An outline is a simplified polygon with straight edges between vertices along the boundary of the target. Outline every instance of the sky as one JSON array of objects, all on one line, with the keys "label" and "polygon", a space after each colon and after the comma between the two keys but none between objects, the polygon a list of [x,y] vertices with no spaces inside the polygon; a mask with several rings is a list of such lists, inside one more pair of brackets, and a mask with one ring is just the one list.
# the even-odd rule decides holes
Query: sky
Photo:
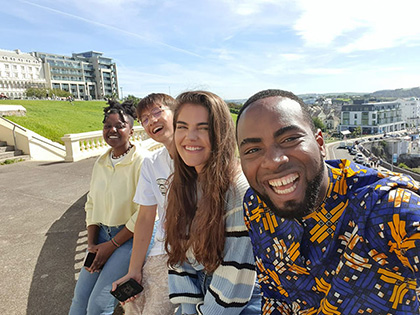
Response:
[{"label": "sky", "polygon": [[187,90],[202,89],[211,91],[226,99],[246,99],[256,92],[270,88],[289,90],[296,94],[317,93],[373,92],[377,90],[420,87],[420,0],[354,0],[350,1],[326,0],[133,0],[0,0],[0,49],[12,50],[19,49],[23,52],[37,51],[67,55],[91,50],[101,52],[116,62],[120,89],[124,97],[130,94],[139,97],[155,92],[162,92],[175,96]]}]

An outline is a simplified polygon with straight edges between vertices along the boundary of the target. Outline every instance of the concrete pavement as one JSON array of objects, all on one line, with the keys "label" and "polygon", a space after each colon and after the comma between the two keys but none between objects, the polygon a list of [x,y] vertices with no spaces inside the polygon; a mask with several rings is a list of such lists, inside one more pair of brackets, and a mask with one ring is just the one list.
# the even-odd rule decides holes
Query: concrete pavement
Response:
[{"label": "concrete pavement", "polygon": [[0,220],[2,224],[0,231],[0,298],[0,314],[23,314],[34,315],[67,314],[70,305],[76,278],[83,262],[86,240],[84,204],[89,187],[92,168],[96,157],[74,163],[54,162],[36,162],[30,161],[0,166]]},{"label": "concrete pavement", "polygon": [[[36,162],[30,161],[0,166],[0,221],[2,225],[0,232],[0,296],[2,301],[0,305],[0,314],[12,315],[16,314],[41,315],[67,314],[70,305],[77,276],[82,266],[87,239],[84,220],[85,216],[84,205],[89,187],[92,168],[96,157],[74,163],[54,162]],[[330,145],[327,145],[328,154],[331,159]]]}]

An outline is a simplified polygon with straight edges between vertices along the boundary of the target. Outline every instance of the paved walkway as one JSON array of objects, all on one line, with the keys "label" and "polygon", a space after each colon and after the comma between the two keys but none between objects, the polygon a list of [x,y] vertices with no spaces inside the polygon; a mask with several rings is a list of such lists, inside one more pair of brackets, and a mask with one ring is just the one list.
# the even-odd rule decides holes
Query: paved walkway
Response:
[{"label": "paved walkway", "polygon": [[82,265],[87,240],[84,219],[84,205],[89,187],[92,168],[96,157],[74,163],[54,162],[25,162],[0,166],[0,221],[3,227],[0,231],[0,296],[3,300],[0,304],[0,314],[57,315],[67,314],[70,304],[77,275]]},{"label": "paved walkway", "polygon": [[89,187],[92,168],[96,157],[75,163],[53,162],[25,162],[0,166],[0,221],[2,225],[0,232],[0,296],[2,301],[0,305],[0,314],[23,314],[34,315],[67,314],[70,304],[77,275],[82,264],[86,242],[84,205]]}]

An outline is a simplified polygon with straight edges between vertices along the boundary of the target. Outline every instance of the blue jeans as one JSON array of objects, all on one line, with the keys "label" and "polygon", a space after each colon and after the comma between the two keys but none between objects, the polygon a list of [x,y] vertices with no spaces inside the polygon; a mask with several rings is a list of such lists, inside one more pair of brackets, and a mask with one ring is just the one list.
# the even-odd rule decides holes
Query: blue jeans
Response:
[{"label": "blue jeans", "polygon": [[[83,266],[82,268],[74,291],[74,295],[70,309],[69,315],[100,315],[112,315],[118,302],[110,293],[112,287],[112,283],[127,274],[132,250],[133,240],[132,238],[114,251],[105,264],[100,272],[89,273]],[[101,225],[98,234],[98,244],[111,240],[124,226],[112,227]],[[148,250],[152,248],[154,236]]]}]

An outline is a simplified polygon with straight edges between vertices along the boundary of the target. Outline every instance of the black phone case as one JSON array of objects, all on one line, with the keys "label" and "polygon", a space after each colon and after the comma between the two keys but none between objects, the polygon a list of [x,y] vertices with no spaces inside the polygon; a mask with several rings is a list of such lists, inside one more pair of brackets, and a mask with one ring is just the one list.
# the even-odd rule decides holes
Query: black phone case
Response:
[{"label": "black phone case", "polygon": [[86,256],[85,263],[84,261],[84,266],[89,268],[92,264],[96,255],[96,253],[88,252],[88,254]]},{"label": "black phone case", "polygon": [[126,301],[129,298],[143,291],[143,287],[135,280],[131,278],[129,280],[121,284],[117,287],[115,291],[110,291],[111,294],[117,299],[122,302]]}]

